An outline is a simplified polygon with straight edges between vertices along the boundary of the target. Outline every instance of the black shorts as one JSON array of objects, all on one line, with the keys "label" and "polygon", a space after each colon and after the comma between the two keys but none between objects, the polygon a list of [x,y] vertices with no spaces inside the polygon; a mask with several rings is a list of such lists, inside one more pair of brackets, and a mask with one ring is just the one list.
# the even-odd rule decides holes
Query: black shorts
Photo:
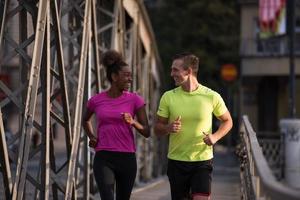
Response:
[{"label": "black shorts", "polygon": [[169,179],[171,191],[172,200],[182,200],[189,197],[190,195],[195,196],[195,195],[204,196],[209,196],[211,192],[211,182],[212,178],[211,176],[213,167],[212,160],[191,162],[179,161],[168,159],[168,165],[167,174]]}]

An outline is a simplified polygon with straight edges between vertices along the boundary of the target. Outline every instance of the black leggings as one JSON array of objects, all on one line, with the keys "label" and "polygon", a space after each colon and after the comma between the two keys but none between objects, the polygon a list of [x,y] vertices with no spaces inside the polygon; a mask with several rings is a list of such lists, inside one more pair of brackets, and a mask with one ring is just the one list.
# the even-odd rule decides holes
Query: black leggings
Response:
[{"label": "black leggings", "polygon": [[120,152],[104,151],[98,151],[94,158],[94,166],[93,164],[94,175],[97,183],[101,198],[101,200],[114,200],[114,184],[116,187],[116,200],[129,200],[131,193],[135,180],[137,168],[135,153]]}]

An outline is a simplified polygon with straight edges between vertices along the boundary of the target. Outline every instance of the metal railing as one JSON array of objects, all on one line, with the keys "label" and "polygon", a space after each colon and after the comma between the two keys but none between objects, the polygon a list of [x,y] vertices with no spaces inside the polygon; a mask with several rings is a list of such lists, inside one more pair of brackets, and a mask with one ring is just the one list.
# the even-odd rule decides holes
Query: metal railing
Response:
[{"label": "metal railing", "polygon": [[240,133],[241,135],[241,147],[239,150],[239,155],[241,159],[241,169],[240,173],[241,177],[241,189],[242,199],[249,200],[255,199],[282,200],[300,200],[300,191],[290,188],[277,181],[274,176],[263,154],[262,149],[259,144],[255,133],[251,125],[247,116],[243,116]]},{"label": "metal railing", "polygon": [[[240,47],[240,55],[243,56],[250,56],[263,57],[270,56],[268,57],[277,56],[288,56],[289,51],[288,42],[288,38],[284,37],[274,37],[269,39],[249,38],[245,38],[241,40]],[[295,47],[295,51],[296,57],[300,55],[299,35],[297,35],[296,40]]]}]

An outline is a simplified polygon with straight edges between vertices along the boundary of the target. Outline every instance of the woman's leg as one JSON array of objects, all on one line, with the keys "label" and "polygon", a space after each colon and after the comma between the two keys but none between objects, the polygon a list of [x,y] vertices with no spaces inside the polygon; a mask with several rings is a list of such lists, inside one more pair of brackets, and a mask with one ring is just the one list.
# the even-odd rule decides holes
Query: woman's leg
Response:
[{"label": "woman's leg", "polygon": [[100,194],[101,200],[114,200],[114,190],[115,176],[114,172],[107,161],[105,159],[105,155],[104,157],[103,153],[97,152],[95,156],[94,161],[93,169],[95,178]]},{"label": "woman's leg", "polygon": [[136,159],[135,154],[131,153],[126,154],[126,152],[119,161],[120,162],[117,169],[116,170],[116,200],[129,200],[135,180],[136,177],[137,167]]}]

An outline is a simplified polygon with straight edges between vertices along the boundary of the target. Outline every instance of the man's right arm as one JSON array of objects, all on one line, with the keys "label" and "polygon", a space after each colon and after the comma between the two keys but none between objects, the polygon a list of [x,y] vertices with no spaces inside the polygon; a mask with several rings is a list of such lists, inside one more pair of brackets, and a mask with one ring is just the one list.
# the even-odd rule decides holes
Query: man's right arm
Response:
[{"label": "man's right arm", "polygon": [[168,118],[165,118],[157,115],[155,125],[155,134],[159,136],[167,135],[169,133],[168,130]]},{"label": "man's right arm", "polygon": [[179,115],[177,119],[170,123],[168,118],[160,117],[162,116],[157,115],[156,119],[155,128],[155,134],[159,136],[163,136],[168,134],[171,133],[176,133],[180,131],[181,129],[181,118]]}]

